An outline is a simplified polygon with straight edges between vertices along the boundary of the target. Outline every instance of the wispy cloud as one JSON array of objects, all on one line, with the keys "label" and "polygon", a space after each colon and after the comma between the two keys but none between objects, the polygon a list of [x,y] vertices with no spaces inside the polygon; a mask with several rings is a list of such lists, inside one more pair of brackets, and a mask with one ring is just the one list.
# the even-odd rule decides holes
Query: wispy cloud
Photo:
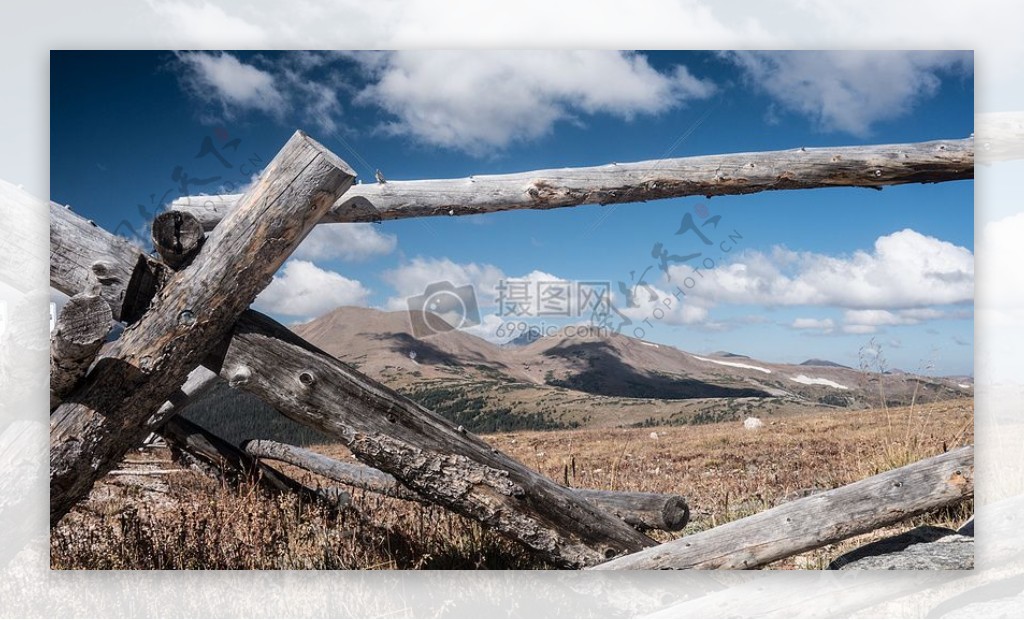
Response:
[{"label": "wispy cloud", "polygon": [[836,323],[830,318],[823,319],[807,318],[796,318],[790,325],[791,328],[798,330],[806,330],[815,331],[827,334],[832,333]]},{"label": "wispy cloud", "polygon": [[244,63],[232,54],[219,52],[181,52],[176,55],[182,67],[181,76],[182,84],[190,94],[203,101],[217,105],[224,116],[231,118],[238,112],[257,110],[279,117],[286,111],[287,105],[285,97],[278,88],[277,80],[272,74],[253,65]]},{"label": "wispy cloud", "polygon": [[[941,72],[956,71],[967,74],[973,71],[973,58],[970,52],[886,51],[759,52],[741,51],[722,54],[738,66],[755,88],[766,93],[783,109],[806,116],[819,128],[826,131],[840,131],[859,136],[868,136],[876,123],[905,116],[923,99],[934,95],[941,85]],[[768,112],[774,115],[777,111],[770,107]]]}]

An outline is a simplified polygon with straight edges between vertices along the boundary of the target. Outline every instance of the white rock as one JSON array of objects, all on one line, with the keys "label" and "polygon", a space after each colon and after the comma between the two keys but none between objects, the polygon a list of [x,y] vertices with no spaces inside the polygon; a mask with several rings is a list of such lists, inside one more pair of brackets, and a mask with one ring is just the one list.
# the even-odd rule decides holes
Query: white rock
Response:
[{"label": "white rock", "polygon": [[649,436],[651,438],[649,439],[655,440],[659,439],[659,436],[657,432],[651,432]]},{"label": "white rock", "polygon": [[754,417],[747,417],[744,421],[744,425],[745,429],[749,430],[753,430],[764,427],[764,423],[758,418]]}]

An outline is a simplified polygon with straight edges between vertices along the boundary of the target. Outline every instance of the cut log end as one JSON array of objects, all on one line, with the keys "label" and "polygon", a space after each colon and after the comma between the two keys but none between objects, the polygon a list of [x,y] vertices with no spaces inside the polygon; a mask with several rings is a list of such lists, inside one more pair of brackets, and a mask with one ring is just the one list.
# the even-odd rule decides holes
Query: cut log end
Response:
[{"label": "cut log end", "polygon": [[167,265],[174,269],[178,269],[186,265],[189,261],[198,251],[204,239],[204,231],[201,222],[193,215],[177,211],[170,211],[158,215],[154,220],[152,227],[152,238],[155,248]]}]

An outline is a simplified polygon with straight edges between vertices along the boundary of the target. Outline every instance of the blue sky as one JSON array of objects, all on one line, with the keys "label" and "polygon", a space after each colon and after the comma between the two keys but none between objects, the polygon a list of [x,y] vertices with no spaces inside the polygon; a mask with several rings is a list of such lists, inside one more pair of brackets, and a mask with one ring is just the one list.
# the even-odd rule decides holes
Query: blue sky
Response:
[{"label": "blue sky", "polygon": [[[745,151],[963,138],[973,133],[973,62],[970,53],[893,53],[510,52],[474,51],[373,53],[133,52],[53,52],[51,56],[51,196],[119,234],[145,236],[145,225],[168,201],[183,194],[239,192],[299,127],[347,160],[370,184],[378,167],[388,179],[438,178]],[[973,181],[924,186],[775,192],[733,197],[675,199],[643,204],[317,227],[256,304],[286,323],[303,320],[345,303],[400,310],[432,281],[474,285],[483,322],[468,331],[495,340],[498,326],[522,318],[497,316],[495,285],[504,280],[610,282],[616,304],[632,322],[622,332],[699,353],[725,349],[770,361],[799,362],[814,356],[857,366],[860,352],[871,339],[885,351],[887,366],[939,374],[973,373]],[[720,215],[718,227],[703,227],[717,243],[731,232],[741,235],[679,303],[664,306],[664,298],[692,271],[687,262],[661,272],[651,250],[656,242],[677,256],[703,250],[695,235],[674,235],[687,212],[699,223]],[[638,289],[634,309],[617,286],[646,271],[649,288]],[[525,317],[530,325],[561,326],[582,318]]]}]

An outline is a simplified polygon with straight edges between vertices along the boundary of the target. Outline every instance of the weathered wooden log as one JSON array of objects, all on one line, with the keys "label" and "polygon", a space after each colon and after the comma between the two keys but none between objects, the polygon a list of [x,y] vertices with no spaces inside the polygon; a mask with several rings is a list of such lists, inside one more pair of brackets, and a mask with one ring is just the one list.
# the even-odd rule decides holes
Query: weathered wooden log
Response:
[{"label": "weathered wooden log", "polygon": [[[270,440],[251,440],[243,444],[242,450],[255,457],[280,461],[302,468],[340,483],[390,497],[422,503],[427,502],[425,498],[407,488],[391,475],[367,466],[340,461],[309,450]],[[614,514],[637,529],[646,530],[678,531],[684,528],[689,518],[689,510],[684,498],[675,495],[583,489],[570,489],[601,509]]]},{"label": "weathered wooden log", "polygon": [[[231,336],[233,360],[261,360],[261,367],[274,368],[280,356],[307,369],[327,361],[330,378],[341,383],[340,391],[348,396],[335,402],[328,393],[316,408],[282,411],[291,418],[345,442],[361,460],[406,482],[413,476],[421,481],[417,490],[438,488],[426,496],[461,514],[478,519],[559,564],[570,566],[590,564],[615,554],[656,543],[545,478],[534,485],[537,474],[470,435],[462,434],[441,418],[358,373],[299,338],[284,327],[255,312],[248,311],[249,321]],[[282,368],[265,374],[260,383],[247,386],[258,395],[273,394],[267,401],[281,410],[297,387],[294,374]],[[51,270],[51,285],[63,291],[74,285],[81,276],[77,271]],[[207,361],[225,377],[242,387],[245,371],[229,364]],[[104,248],[113,243],[110,234],[95,226],[82,232],[91,236],[90,247]],[[351,399],[359,402],[365,392],[371,403],[358,406],[355,415],[343,405]],[[431,449],[424,451],[418,447],[421,427],[430,430],[422,439]],[[62,219],[75,219],[76,215],[61,210],[50,215]],[[280,343],[270,351],[262,351],[263,341]],[[89,269],[87,254],[78,269]],[[126,259],[130,265],[139,259],[137,255]],[[530,488],[532,492],[519,494],[520,488]],[[324,378],[319,386],[332,383]]]},{"label": "weathered wooden log", "polygon": [[237,481],[252,480],[273,491],[296,494],[308,502],[323,502],[336,510],[350,503],[350,495],[337,489],[313,489],[297,481],[274,468],[262,463],[224,439],[179,415],[170,417],[158,432],[167,441],[169,446],[187,453],[209,464],[224,476]]},{"label": "weathered wooden log", "polygon": [[[972,138],[918,143],[844,147],[804,148],[790,150],[687,157],[589,167],[542,170],[512,174],[476,176],[460,179],[397,181],[356,185],[336,203],[321,222],[369,222],[410,217],[468,215],[520,209],[545,209],[583,205],[628,203],[679,197],[747,194],[761,191],[831,187],[863,187],[872,188],[911,183],[930,183],[974,178],[974,142]],[[194,214],[209,231],[234,207],[239,195],[183,197],[172,202],[171,209]]]},{"label": "weathered wooden log", "polygon": [[154,220],[152,227],[152,239],[154,247],[161,257],[164,263],[176,270],[186,265],[189,260],[197,253],[204,240],[204,231],[201,223],[191,214],[175,211],[160,213]]},{"label": "weathered wooden log", "polygon": [[605,511],[617,516],[628,524],[641,531],[656,530],[672,532],[682,530],[689,521],[690,511],[686,500],[678,495],[638,492],[614,491],[595,489],[584,489],[574,488],[573,491]]},{"label": "weathered wooden log", "polygon": [[112,325],[112,316],[108,302],[98,295],[79,294],[70,298],[61,311],[57,319],[50,343],[50,411],[56,408],[67,394],[74,388],[85,375],[99,352]]},{"label": "weathered wooden log", "polygon": [[213,233],[191,266],[174,274],[156,296],[143,316],[114,343],[108,354],[99,359],[81,387],[51,415],[51,524],[55,524],[128,450],[142,441],[148,420],[222,338],[303,238],[354,179],[354,173],[343,161],[298,131],[278,154],[228,218]]},{"label": "weathered wooden log", "polygon": [[581,567],[656,543],[612,515],[602,511],[578,495],[517,462],[470,433],[323,352],[268,317],[250,310],[240,317],[225,348],[219,372],[232,386],[250,391],[288,417],[344,443],[360,461],[394,476],[410,489],[432,501],[480,522],[534,550],[538,556],[561,566]]},{"label": "weathered wooden log", "polygon": [[604,563],[592,568],[604,570],[635,569],[753,569],[774,561],[898,522],[921,513],[951,505],[973,496],[974,463],[972,446],[967,446],[839,488],[786,503],[764,512]]},{"label": "weathered wooden log", "polygon": [[136,321],[146,309],[170,270],[140,251],[125,239],[100,230],[95,223],[73,213],[64,206],[50,202],[50,285],[69,295],[85,292],[99,295],[108,302],[114,320],[129,323]]},{"label": "weathered wooden log", "polygon": [[250,440],[242,444],[242,450],[252,457],[283,462],[306,470],[343,484],[393,498],[422,503],[430,503],[427,499],[404,486],[392,476],[376,469],[362,465],[347,463],[298,447],[270,440]]}]

